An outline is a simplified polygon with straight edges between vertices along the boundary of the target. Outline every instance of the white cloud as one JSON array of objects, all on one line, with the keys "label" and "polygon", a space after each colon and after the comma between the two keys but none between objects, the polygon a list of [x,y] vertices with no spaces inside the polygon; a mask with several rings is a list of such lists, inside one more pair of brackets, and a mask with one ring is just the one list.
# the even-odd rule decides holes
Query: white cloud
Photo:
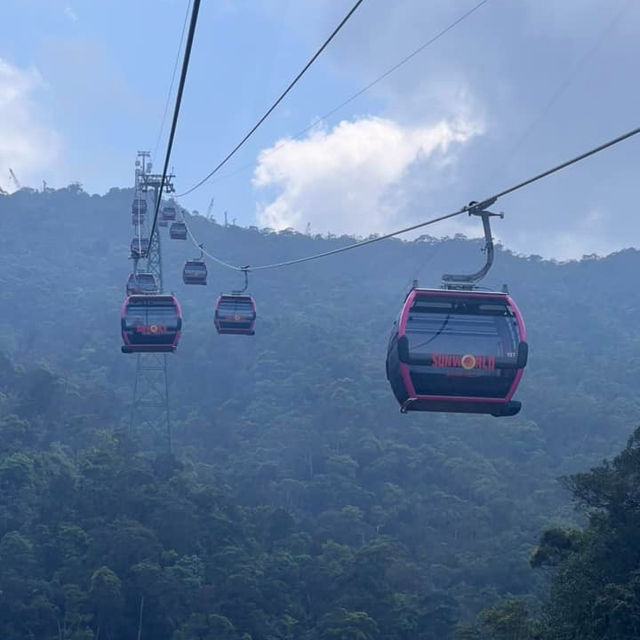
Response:
[{"label": "white cloud", "polygon": [[15,186],[9,182],[9,168],[13,169],[23,184],[28,184],[31,179],[36,177],[33,173],[53,164],[57,157],[59,146],[59,136],[40,121],[34,99],[34,93],[43,86],[43,80],[35,69],[22,70],[0,58],[0,185],[7,190]]},{"label": "white cloud", "polygon": [[365,235],[387,231],[411,219],[412,197],[416,192],[411,170],[420,167],[419,191],[423,195],[431,179],[433,189],[452,168],[455,147],[482,133],[482,125],[469,119],[442,120],[432,125],[404,126],[392,120],[367,116],[351,122],[343,121],[329,131],[321,129],[313,131],[303,140],[284,139],[260,154],[253,181],[255,187],[269,190],[272,200],[258,205],[257,216],[258,224],[279,229],[290,227],[302,229],[309,223],[315,232],[349,233]]}]

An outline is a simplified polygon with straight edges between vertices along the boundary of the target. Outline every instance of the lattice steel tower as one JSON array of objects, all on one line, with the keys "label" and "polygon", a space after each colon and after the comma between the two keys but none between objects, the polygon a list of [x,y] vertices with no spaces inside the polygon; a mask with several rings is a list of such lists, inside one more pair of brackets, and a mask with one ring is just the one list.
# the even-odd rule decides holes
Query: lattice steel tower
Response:
[{"label": "lattice steel tower", "polygon": [[[129,431],[141,439],[144,446],[164,453],[171,451],[171,427],[169,401],[168,369],[167,354],[159,353],[138,353]],[[163,175],[151,173],[150,152],[138,150],[135,175],[135,196],[148,199],[152,194],[152,201],[147,207],[151,217],[154,211]],[[150,240],[145,270],[155,276],[158,286],[158,294],[163,292],[162,262],[160,228],[156,225],[155,232]],[[164,193],[171,193],[175,191],[172,180],[175,175],[171,174],[166,177],[164,184]]]}]

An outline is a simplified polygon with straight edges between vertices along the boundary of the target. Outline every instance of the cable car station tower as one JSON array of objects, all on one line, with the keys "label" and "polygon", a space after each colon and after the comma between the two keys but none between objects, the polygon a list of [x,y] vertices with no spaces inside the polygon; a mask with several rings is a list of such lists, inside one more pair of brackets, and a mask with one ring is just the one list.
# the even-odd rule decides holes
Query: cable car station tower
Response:
[{"label": "cable car station tower", "polygon": [[[171,427],[169,407],[169,394],[167,353],[138,353],[130,421],[130,433],[136,435],[146,447],[162,453],[171,452]],[[162,181],[162,175],[151,173],[150,153],[146,151],[138,151],[137,155],[135,175],[135,197],[148,199],[152,194],[152,200],[147,208],[150,212],[154,212]],[[155,276],[158,287],[157,293],[163,293],[162,260],[161,243],[159,226],[157,224],[153,236],[150,240],[145,271]],[[171,193],[175,191],[172,180],[175,175],[171,174],[166,177],[163,188],[165,193]]]}]

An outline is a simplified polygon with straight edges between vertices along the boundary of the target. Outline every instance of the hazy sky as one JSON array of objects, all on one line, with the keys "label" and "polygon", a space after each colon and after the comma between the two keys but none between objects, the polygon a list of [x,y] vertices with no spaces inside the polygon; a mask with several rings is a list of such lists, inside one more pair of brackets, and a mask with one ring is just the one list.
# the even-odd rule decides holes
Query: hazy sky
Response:
[{"label": "hazy sky", "polygon": [[[205,211],[215,195],[214,217],[226,210],[239,224],[306,229],[366,235],[414,223],[486,196],[640,124],[638,69],[640,49],[640,0],[492,0],[393,75],[297,140],[294,136],[476,4],[478,0],[365,0],[358,12],[270,120],[217,178],[181,202],[187,208]],[[12,188],[7,169],[12,167],[23,184],[38,187],[44,179],[55,187],[79,180],[90,193],[131,184],[136,150],[155,148],[188,0],[4,0],[0,32],[0,187]],[[280,92],[346,12],[354,0],[203,0],[172,162],[179,193],[201,178],[226,154]],[[495,225],[495,235],[515,251],[564,258],[640,245],[640,217],[636,209],[640,136],[496,204],[507,215]],[[476,234],[480,223],[461,218],[429,229],[431,235]],[[154,161],[160,170],[167,126]]]}]

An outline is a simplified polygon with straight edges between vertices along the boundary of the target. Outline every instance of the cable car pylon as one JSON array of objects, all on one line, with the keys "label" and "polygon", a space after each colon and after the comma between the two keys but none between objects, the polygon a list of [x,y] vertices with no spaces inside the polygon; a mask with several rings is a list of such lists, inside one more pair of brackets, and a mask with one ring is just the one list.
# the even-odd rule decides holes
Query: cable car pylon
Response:
[{"label": "cable car pylon", "polygon": [[[171,430],[168,368],[167,353],[136,353],[136,372],[130,418],[129,431],[140,439],[144,447],[152,449],[160,453],[169,453],[171,449]],[[154,204],[158,197],[162,179],[161,175],[151,173],[150,152],[138,150],[135,177],[135,193],[146,199],[148,193],[152,192]],[[163,271],[160,233],[157,227],[149,241],[145,272],[155,278],[158,294],[163,293]],[[172,181],[173,175],[167,175],[164,184],[164,191],[171,194],[174,190]]]}]

